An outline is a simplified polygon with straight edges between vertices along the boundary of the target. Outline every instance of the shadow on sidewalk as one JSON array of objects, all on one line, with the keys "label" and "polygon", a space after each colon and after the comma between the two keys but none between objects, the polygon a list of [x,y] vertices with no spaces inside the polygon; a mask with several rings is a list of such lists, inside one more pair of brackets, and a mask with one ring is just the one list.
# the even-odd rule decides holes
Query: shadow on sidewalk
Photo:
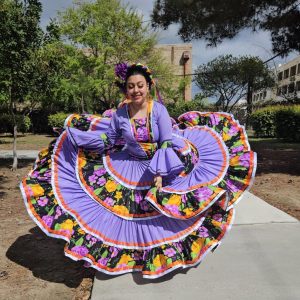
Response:
[{"label": "shadow on sidewalk", "polygon": [[71,288],[75,288],[79,286],[83,278],[93,278],[95,271],[90,268],[88,269],[83,266],[83,262],[76,262],[65,256],[63,249],[66,242],[64,240],[47,237],[38,227],[30,228],[30,233],[19,237],[17,239],[9,248],[6,253],[7,258],[16,263],[32,271],[33,276],[51,282],[62,283]]}]

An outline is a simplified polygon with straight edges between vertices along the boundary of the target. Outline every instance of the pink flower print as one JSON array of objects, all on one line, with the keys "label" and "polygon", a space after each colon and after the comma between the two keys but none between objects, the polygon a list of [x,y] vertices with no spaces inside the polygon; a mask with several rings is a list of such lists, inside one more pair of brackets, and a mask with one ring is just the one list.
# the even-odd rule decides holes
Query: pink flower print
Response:
[{"label": "pink flower print", "polygon": [[110,254],[111,258],[112,258],[117,256],[119,252],[119,250],[115,247],[110,247],[111,255]]},{"label": "pink flower print", "polygon": [[209,236],[208,229],[202,226],[199,228],[199,236],[202,237],[208,237]]},{"label": "pink flower print", "polygon": [[139,204],[143,199],[142,193],[140,191],[136,191],[134,195],[134,201]]},{"label": "pink flower print", "polygon": [[232,181],[233,180],[228,179],[226,182],[227,185],[232,192],[237,192],[241,189],[240,188],[237,183]]},{"label": "pink flower print", "polygon": [[45,215],[47,216],[43,216],[42,219],[46,225],[47,227],[51,227],[51,226],[53,222],[54,218],[53,216]]},{"label": "pink flower print", "polygon": [[111,206],[113,206],[115,202],[112,198],[108,197],[103,201],[108,205]]},{"label": "pink flower print", "polygon": [[48,203],[48,199],[46,197],[42,197],[37,201],[38,203],[38,205],[43,207],[47,205]]},{"label": "pink flower print", "polygon": [[196,119],[198,118],[198,114],[196,113],[189,112],[191,113],[187,113],[184,117],[184,119],[188,122],[193,123],[191,124],[196,124]]},{"label": "pink flower print", "polygon": [[182,252],[183,248],[182,244],[180,242],[177,242],[173,243],[176,248],[176,250],[177,248],[179,252]]},{"label": "pink flower print", "polygon": [[172,248],[167,248],[164,252],[165,255],[169,257],[173,257],[176,253],[176,251]]},{"label": "pink flower print", "polygon": [[86,256],[87,252],[88,254],[88,249],[84,246],[76,246],[72,248],[71,247],[71,251],[75,253],[80,256]]},{"label": "pink flower print", "polygon": [[186,203],[188,200],[186,193],[185,195],[184,193],[181,197],[181,201],[184,203]]},{"label": "pink flower print", "polygon": [[211,125],[214,126],[219,124],[220,120],[220,119],[219,115],[215,114],[211,114],[210,117]]},{"label": "pink flower print", "polygon": [[242,145],[237,147],[232,148],[232,153],[235,153],[243,151],[243,147],[244,148]]}]

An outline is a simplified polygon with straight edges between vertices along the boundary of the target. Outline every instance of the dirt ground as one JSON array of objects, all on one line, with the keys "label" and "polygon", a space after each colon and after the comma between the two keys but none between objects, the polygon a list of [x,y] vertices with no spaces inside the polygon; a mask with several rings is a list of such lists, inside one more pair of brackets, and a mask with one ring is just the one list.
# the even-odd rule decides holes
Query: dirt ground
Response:
[{"label": "dirt ground", "polygon": [[[94,272],[92,269],[85,269],[80,262],[75,262],[63,255],[64,241],[50,238],[43,234],[39,228],[35,226],[25,209],[18,186],[20,180],[30,169],[32,162],[20,162],[17,174],[10,171],[10,161],[0,160],[0,216],[1,220],[0,233],[1,237],[0,252],[0,299],[81,299],[89,299]],[[250,192],[260,197],[272,205],[286,212],[300,220],[300,144],[283,144],[268,140],[255,140],[250,143],[252,147],[258,154],[258,164],[256,180]],[[22,146],[34,150],[35,137],[32,137],[33,142]],[[51,137],[45,137],[39,146],[46,146]],[[0,136],[0,149],[3,144]]]}]

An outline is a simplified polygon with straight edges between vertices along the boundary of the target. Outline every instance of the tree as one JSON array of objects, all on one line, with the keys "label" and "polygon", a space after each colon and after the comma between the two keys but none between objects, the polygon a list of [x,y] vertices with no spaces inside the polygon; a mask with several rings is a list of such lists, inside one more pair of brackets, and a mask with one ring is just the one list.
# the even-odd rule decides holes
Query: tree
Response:
[{"label": "tree", "polygon": [[274,85],[274,77],[266,65],[257,57],[250,56],[234,57],[231,55],[226,55],[224,56],[220,56],[206,64],[200,65],[196,71],[195,81],[197,85],[202,91],[203,95],[207,97],[213,97],[218,99],[217,104],[225,111],[231,112],[233,109],[241,99],[246,98],[247,104],[247,114],[250,115],[252,111],[252,90],[258,91],[264,88],[270,87]]},{"label": "tree", "polygon": [[24,102],[27,95],[31,87],[31,80],[36,70],[32,57],[34,53],[41,45],[43,33],[39,26],[41,10],[41,3],[36,0],[29,0],[25,1],[17,0],[5,0],[1,3],[0,10],[0,55],[1,69],[0,76],[1,95],[4,96],[6,102],[8,103],[9,111],[12,117],[14,126],[14,133],[13,154],[14,156],[12,169],[17,170],[17,154],[16,149],[17,125],[15,113],[17,103]]},{"label": "tree", "polygon": [[164,73],[163,83],[170,81],[170,67],[163,63],[160,54],[153,50],[156,41],[156,37],[153,33],[149,33],[149,28],[142,25],[142,17],[132,10],[125,6],[122,6],[120,0],[98,0],[94,2],[88,2],[80,1],[75,3],[74,7],[68,9],[59,15],[59,26],[64,38],[73,46],[73,50],[67,60],[67,67],[69,75],[62,82],[62,90],[71,92],[76,102],[80,102],[80,111],[98,112],[117,105],[117,99],[120,97],[119,90],[112,84],[115,80],[114,69],[114,65],[122,61],[133,62],[140,61],[148,64],[157,71],[155,76],[159,77]]},{"label": "tree", "polygon": [[275,53],[287,54],[293,50],[300,51],[300,17],[299,0],[276,1],[278,0],[248,1],[233,0],[217,1],[191,0],[156,0],[153,10],[152,17],[152,23],[154,27],[161,27],[165,29],[172,23],[179,23],[181,27],[178,33],[184,41],[189,41],[195,39],[205,39],[209,46],[215,46],[227,38],[231,39],[237,35],[241,30],[248,28],[254,31],[261,30],[265,30],[271,32],[273,51]]}]

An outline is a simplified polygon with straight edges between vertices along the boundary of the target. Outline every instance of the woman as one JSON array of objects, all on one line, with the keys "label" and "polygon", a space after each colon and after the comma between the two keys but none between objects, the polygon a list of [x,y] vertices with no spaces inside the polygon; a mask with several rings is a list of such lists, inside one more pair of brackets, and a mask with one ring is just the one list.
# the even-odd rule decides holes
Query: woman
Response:
[{"label": "woman", "polygon": [[48,235],[66,240],[65,254],[75,260],[84,260],[97,270],[110,274],[119,274],[135,271],[141,271],[144,277],[157,278],[179,267],[188,267],[198,264],[207,252],[217,247],[224,235],[230,228],[233,221],[234,205],[248,187],[255,171],[256,157],[250,149],[244,130],[231,115],[223,113],[211,113],[187,112],[179,117],[179,124],[173,126],[165,106],[151,98],[150,91],[153,87],[152,73],[146,66],[139,64],[130,65],[122,64],[115,69],[120,79],[119,85],[125,90],[126,98],[110,119],[90,116],[86,117],[71,116],[66,121],[66,128],[57,141],[41,152],[34,168],[21,184],[24,200],[29,213],[41,229]]}]

